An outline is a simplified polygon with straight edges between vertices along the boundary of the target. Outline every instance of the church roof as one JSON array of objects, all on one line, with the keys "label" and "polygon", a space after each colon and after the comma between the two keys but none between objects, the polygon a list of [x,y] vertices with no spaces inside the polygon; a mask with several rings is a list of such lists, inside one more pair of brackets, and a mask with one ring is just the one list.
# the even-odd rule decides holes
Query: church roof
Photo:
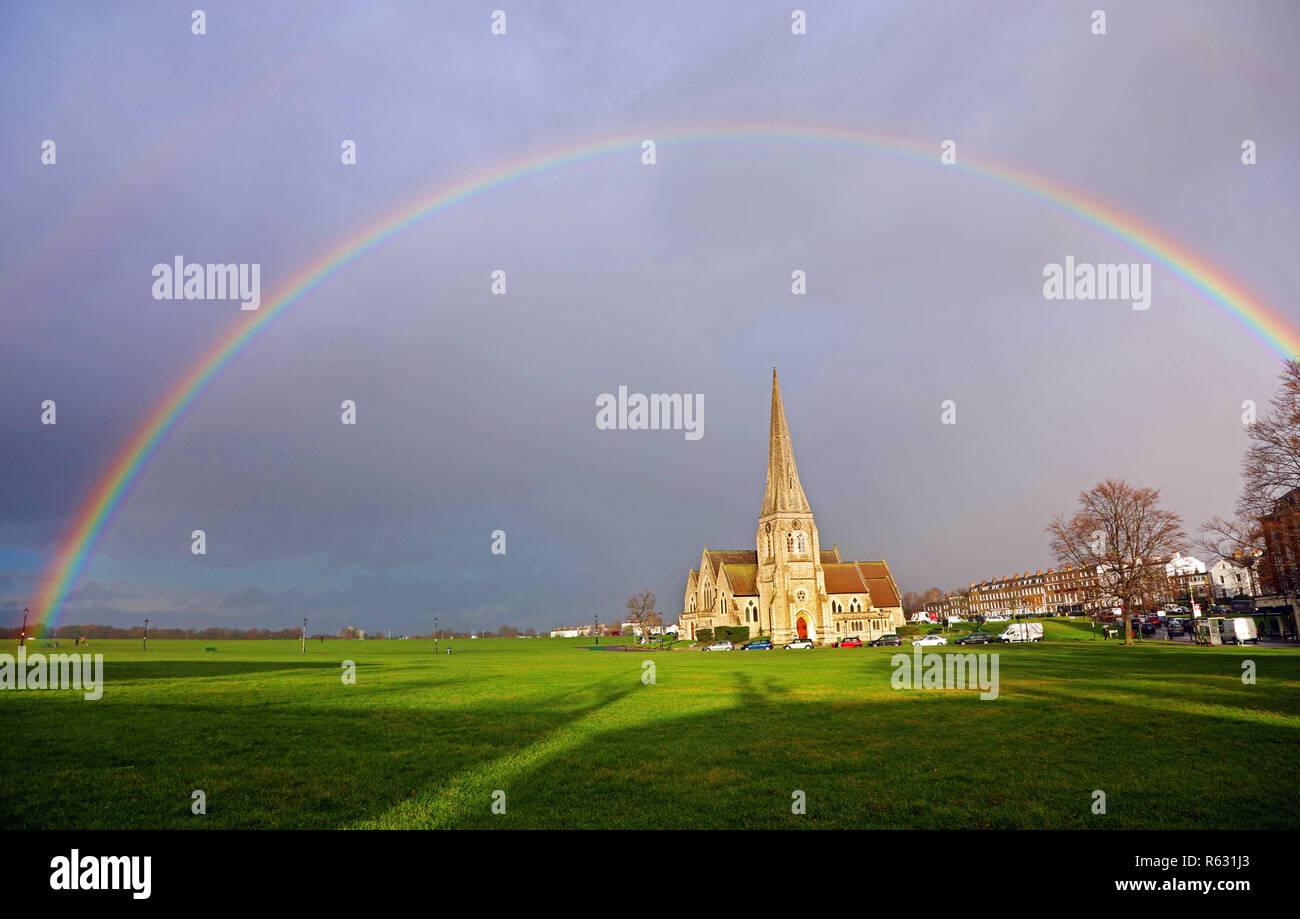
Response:
[{"label": "church roof", "polygon": [[820,556],[820,561],[823,566],[831,564],[839,564],[841,560],[837,549],[826,550],[822,549],[819,554]]},{"label": "church roof", "polygon": [[867,589],[856,565],[852,563],[843,563],[827,564],[823,563],[823,569],[827,594],[865,593]]},{"label": "church roof", "polygon": [[725,570],[735,596],[758,596],[757,583],[757,564],[725,564]]},{"label": "church roof", "polygon": [[858,566],[870,592],[874,607],[901,607],[901,600],[895,583],[885,561],[877,562],[857,562]]},{"label": "church roof", "polygon": [[757,565],[757,551],[752,549],[748,550],[737,549],[721,550],[712,550],[707,550],[707,555],[713,567],[713,573],[716,578],[719,572],[719,566],[723,564]]}]

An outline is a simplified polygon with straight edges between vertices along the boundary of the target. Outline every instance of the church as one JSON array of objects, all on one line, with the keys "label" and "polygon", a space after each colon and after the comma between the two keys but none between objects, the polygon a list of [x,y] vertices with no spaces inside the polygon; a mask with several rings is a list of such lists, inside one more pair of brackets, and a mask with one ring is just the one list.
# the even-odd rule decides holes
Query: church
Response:
[{"label": "church", "polygon": [[857,636],[865,641],[894,631],[904,623],[901,596],[885,562],[844,562],[835,544],[823,550],[811,509],[800,482],[775,368],[772,382],[770,433],[766,487],[757,527],[755,549],[703,550],[698,570],[688,572],[679,633],[693,640],[697,630],[726,626],[749,626],[751,637],[770,636],[777,644],[804,637],[826,645],[842,637]]}]

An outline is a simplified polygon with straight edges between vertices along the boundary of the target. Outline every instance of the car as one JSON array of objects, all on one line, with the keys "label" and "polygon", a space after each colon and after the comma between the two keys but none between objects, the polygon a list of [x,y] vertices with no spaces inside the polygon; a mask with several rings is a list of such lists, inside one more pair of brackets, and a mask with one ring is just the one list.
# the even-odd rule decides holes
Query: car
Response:
[{"label": "car", "polygon": [[740,650],[772,650],[774,647],[773,642],[768,638],[761,638],[748,641],[741,645]]},{"label": "car", "polygon": [[947,638],[937,634],[932,634],[914,639],[912,643],[915,646],[927,646],[948,645]]},{"label": "car", "polygon": [[994,636],[980,631],[976,631],[955,640],[955,644],[963,645],[989,643],[994,641]]},{"label": "car", "polygon": [[1150,620],[1146,619],[1141,621],[1139,628],[1142,635],[1147,636],[1147,635],[1154,636],[1156,632],[1157,628],[1156,624]]},{"label": "car", "polygon": [[812,639],[802,638],[796,638],[783,646],[783,648],[788,650],[793,649],[804,649],[809,650],[813,649],[814,645]]},{"label": "car", "polygon": [[1004,616],[990,616],[985,618],[985,622],[1009,622],[1011,617]]},{"label": "car", "polygon": [[1184,635],[1186,632],[1186,627],[1182,619],[1175,618],[1170,618],[1166,624],[1166,629],[1169,635]]},{"label": "car", "polygon": [[897,634],[890,633],[878,637],[867,642],[871,647],[888,646],[901,646],[902,642]]},{"label": "car", "polygon": [[835,644],[836,647],[852,647],[861,648],[863,643],[860,638],[856,637],[845,637],[838,640]]},{"label": "car", "polygon": [[716,641],[702,649],[704,651],[732,651],[734,648],[732,642],[723,640],[725,641]]}]

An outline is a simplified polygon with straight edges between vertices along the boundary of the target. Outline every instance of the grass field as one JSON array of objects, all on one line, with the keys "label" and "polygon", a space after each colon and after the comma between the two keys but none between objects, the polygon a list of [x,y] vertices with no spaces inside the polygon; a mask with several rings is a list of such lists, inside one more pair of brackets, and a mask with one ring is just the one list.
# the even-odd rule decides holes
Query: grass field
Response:
[{"label": "grass field", "polygon": [[[310,643],[304,656],[295,642],[193,642],[100,641],[76,650],[105,654],[105,691],[100,701],[83,701],[78,691],[0,691],[0,826],[65,828],[364,827],[696,827],[1211,828],[1300,827],[1300,806],[1292,790],[1300,763],[1300,654],[1287,650],[1172,647],[1154,641],[1132,649],[1090,639],[1086,627],[1049,620],[1047,643],[993,648],[1000,654],[1000,696],[983,702],[974,691],[891,689],[891,648],[719,653],[580,650],[589,640],[538,639],[456,641],[453,655],[434,657],[431,640]],[[191,815],[191,791],[206,792],[208,814]],[[1258,664],[1257,684],[1242,684],[1242,660]],[[341,661],[356,661],[357,684],[343,685]],[[1107,815],[1090,812],[1095,789],[1107,793]],[[795,790],[807,793],[807,814],[790,814]],[[506,814],[491,813],[492,792],[506,793]],[[657,665],[654,685],[641,682],[645,659]]]}]

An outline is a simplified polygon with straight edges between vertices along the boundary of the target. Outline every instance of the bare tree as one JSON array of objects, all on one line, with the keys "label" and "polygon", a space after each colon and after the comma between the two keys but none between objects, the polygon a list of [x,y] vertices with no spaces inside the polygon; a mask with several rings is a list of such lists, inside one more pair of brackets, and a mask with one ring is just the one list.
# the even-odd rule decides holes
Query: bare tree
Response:
[{"label": "bare tree", "polygon": [[628,614],[628,620],[635,628],[639,628],[642,636],[648,640],[652,628],[663,624],[660,615],[656,610],[656,596],[651,590],[645,590],[629,597],[626,603]]},{"label": "bare tree", "polygon": [[1102,587],[1118,601],[1122,611],[1125,643],[1132,645],[1131,615],[1135,605],[1159,594],[1164,588],[1165,570],[1159,560],[1184,548],[1186,537],[1179,515],[1160,507],[1159,490],[1131,485],[1122,480],[1109,479],[1079,495],[1079,509],[1068,521],[1058,514],[1046,529],[1052,537],[1051,547],[1059,562],[1097,570]]},{"label": "bare tree", "polygon": [[[1250,442],[1243,460],[1243,489],[1237,508],[1239,521],[1250,521],[1240,526],[1259,538],[1254,547],[1262,550],[1259,562],[1261,577],[1289,601],[1300,592],[1300,504],[1293,493],[1300,488],[1300,360],[1286,361],[1280,376],[1280,388],[1270,401],[1269,409],[1259,418],[1244,427]],[[1257,535],[1253,524],[1258,524]]]},{"label": "bare tree", "polygon": [[1280,378],[1281,385],[1263,416],[1244,427],[1250,442],[1243,460],[1243,491],[1238,504],[1239,518],[1255,520],[1270,513],[1277,499],[1296,488],[1300,488],[1300,359],[1285,362]]}]

